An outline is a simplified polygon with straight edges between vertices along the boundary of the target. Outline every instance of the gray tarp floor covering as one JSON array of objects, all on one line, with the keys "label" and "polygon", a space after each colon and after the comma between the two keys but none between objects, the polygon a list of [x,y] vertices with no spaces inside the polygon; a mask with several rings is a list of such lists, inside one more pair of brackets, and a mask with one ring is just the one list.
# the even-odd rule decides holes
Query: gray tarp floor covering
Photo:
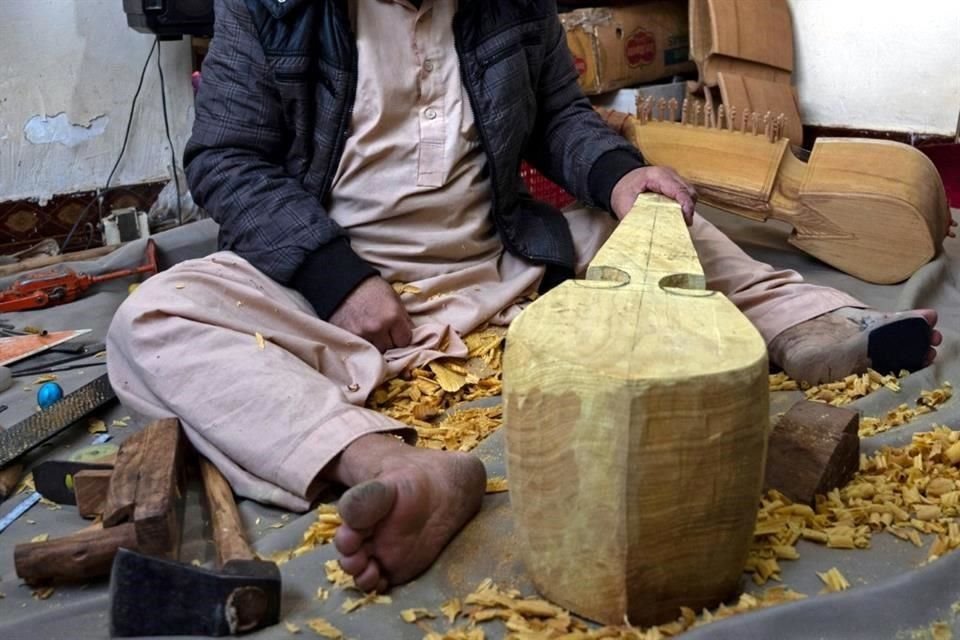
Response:
[{"label": "gray tarp floor covering", "polygon": [[[686,635],[690,638],[879,638],[930,636],[911,633],[941,619],[960,629],[950,606],[960,599],[960,552],[923,566],[928,551],[884,534],[874,536],[871,550],[841,551],[800,542],[800,560],[782,563],[784,584],[812,598],[702,626]],[[347,593],[333,589],[327,602],[314,599],[318,586],[329,587],[324,577],[323,562],[335,556],[330,544],[283,565],[283,619],[301,625],[309,618],[324,616],[350,638],[365,640],[422,638],[424,631],[399,619],[401,609],[423,607],[435,610],[448,598],[467,596],[484,578],[534,594],[514,545],[508,493],[487,495],[482,511],[443,553],[435,566],[419,579],[392,592],[393,604],[369,605],[347,616],[338,610]],[[905,379],[900,395],[882,390],[853,405],[867,415],[879,415],[946,380],[960,384],[960,240],[948,240],[945,253],[899,286],[872,286],[836,271],[788,247],[784,227],[758,224],[703,208],[704,212],[752,255],[777,266],[796,268],[811,281],[844,289],[881,310],[929,306],[938,309],[945,340],[936,364]],[[0,640],[107,638],[109,592],[105,581],[82,586],[61,586],[46,600],[37,600],[14,574],[13,546],[44,532],[55,538],[85,526],[72,507],[53,510],[38,504],[0,536]],[[126,294],[126,282],[105,284],[97,293],[70,305],[31,314],[7,314],[17,324],[40,324],[48,329],[91,328],[94,336],[104,336],[112,312]],[[313,513],[298,516],[244,501],[240,507],[250,536],[261,554],[293,547],[314,517]],[[168,264],[214,250],[213,224],[205,221],[159,236],[162,263]],[[960,427],[960,406],[956,397],[933,414],[863,442],[864,451],[909,442],[912,433],[938,423]],[[181,559],[209,561],[214,557],[203,535],[198,498],[192,494],[188,501]],[[0,403],[11,406],[0,418],[9,427],[34,409],[35,387],[18,384],[0,396]],[[63,458],[93,438],[81,425],[30,456],[31,463],[51,456]],[[504,475],[503,434],[498,432],[476,449],[491,475]],[[142,247],[130,246],[96,263],[77,266],[97,273],[140,261]],[[823,587],[815,572],[837,566],[854,586],[843,594],[817,595]],[[68,393],[103,370],[99,367],[61,374],[60,381]],[[772,412],[782,411],[801,396],[797,392],[774,393]],[[128,427],[110,429],[116,443],[145,424],[136,416]],[[98,414],[108,423],[129,413],[115,402]],[[257,638],[290,638],[282,624],[252,635]],[[502,637],[506,631],[500,622],[484,624],[487,637]],[[0,505],[1,518],[21,497],[17,496]],[[442,631],[447,625],[434,621],[434,628]]]}]

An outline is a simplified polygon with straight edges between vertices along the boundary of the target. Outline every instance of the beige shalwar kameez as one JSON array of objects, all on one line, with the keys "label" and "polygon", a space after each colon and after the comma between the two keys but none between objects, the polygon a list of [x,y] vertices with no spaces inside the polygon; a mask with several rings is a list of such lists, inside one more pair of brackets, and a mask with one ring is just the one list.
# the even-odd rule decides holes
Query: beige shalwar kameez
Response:
[{"label": "beige shalwar kameez", "polygon": [[[359,82],[349,138],[327,203],[329,213],[348,233],[353,249],[389,281],[413,284],[420,293],[404,293],[401,298],[415,325],[412,345],[381,354],[370,343],[318,318],[302,295],[271,280],[234,253],[223,252],[181,264],[150,279],[119,308],[108,335],[108,371],[123,404],[149,417],[178,416],[195,446],[222,469],[238,494],[295,510],[307,509],[318,488],[317,473],[357,437],[374,432],[392,432],[415,437],[404,425],[362,407],[368,395],[384,380],[443,355],[462,356],[467,352],[459,337],[487,322],[506,325],[518,314],[523,300],[538,288],[543,270],[505,252],[489,219],[490,183],[471,108],[461,82],[451,26],[456,3],[450,0],[424,0],[419,9],[404,0],[357,1],[353,8],[359,55]],[[804,283],[795,271],[780,271],[751,259],[709,223],[697,216],[690,232],[711,288],[723,292],[753,322],[768,342],[788,327],[842,306],[864,306],[841,292]],[[615,225],[608,213],[576,207],[564,213],[570,222],[581,271]],[[256,333],[263,335],[265,347],[259,348]]]}]

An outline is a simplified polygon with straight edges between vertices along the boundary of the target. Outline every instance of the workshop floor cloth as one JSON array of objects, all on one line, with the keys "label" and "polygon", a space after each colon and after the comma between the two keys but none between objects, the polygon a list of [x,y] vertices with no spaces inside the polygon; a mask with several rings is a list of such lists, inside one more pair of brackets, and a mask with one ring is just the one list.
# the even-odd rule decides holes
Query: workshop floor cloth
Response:
[{"label": "workshop floor cloth", "polygon": [[[838,550],[800,541],[798,561],[781,562],[784,585],[808,595],[809,599],[707,625],[689,634],[690,639],[744,638],[797,640],[811,638],[896,638],[928,627],[934,620],[947,620],[956,634],[960,629],[951,605],[960,599],[960,554],[950,554],[930,565],[925,564],[931,538],[925,535],[923,548],[884,534],[876,534],[868,550]],[[486,579],[535,595],[513,541],[509,493],[487,495],[481,512],[456,538],[427,573],[411,583],[391,591],[392,603],[369,605],[347,615],[340,607],[357,593],[333,587],[324,576],[324,563],[336,556],[332,544],[283,563],[283,620],[303,628],[302,637],[310,635],[305,622],[318,616],[327,619],[347,637],[359,640],[420,640],[426,632],[420,627],[400,621],[400,610],[422,606],[439,615],[438,606],[454,597],[462,599]],[[926,306],[938,309],[944,340],[934,364],[903,379],[901,393],[883,389],[851,405],[865,415],[877,417],[945,381],[960,382],[960,242],[948,239],[946,251],[903,283],[893,286],[872,285],[843,274],[797,251],[786,242],[788,228],[775,223],[760,224],[700,206],[700,212],[757,260],[801,273],[808,282],[837,288],[878,309],[897,310]],[[106,579],[83,585],[58,586],[48,599],[40,600],[14,574],[13,547],[43,533],[55,539],[86,526],[72,506],[54,509],[38,504],[0,535],[0,639],[83,640],[108,638],[109,597]],[[102,284],[78,302],[37,312],[5,314],[4,319],[19,326],[32,323],[52,331],[92,327],[91,339],[103,339],[109,321],[126,294],[127,281]],[[293,549],[316,516],[311,512],[299,517],[246,499],[239,504],[247,535],[261,554]],[[163,266],[209,254],[215,245],[216,227],[209,220],[156,236]],[[862,452],[869,454],[882,447],[909,444],[912,434],[939,423],[960,429],[960,405],[956,397],[934,412],[896,429],[862,440]],[[203,540],[203,519],[196,490],[188,491],[181,560],[211,562],[216,555]],[[27,378],[0,395],[0,402],[11,408],[0,416],[8,426],[34,411],[36,388]],[[95,415],[106,423],[116,443],[143,428],[148,422],[117,403]],[[27,457],[28,464],[53,457],[61,459],[92,439],[83,423]],[[70,266],[94,274],[140,263],[142,246],[131,245],[104,259]],[[505,476],[502,430],[475,449],[491,476]],[[820,594],[824,586],[816,574],[836,566],[853,586],[843,594]],[[60,374],[59,381],[67,392],[88,381],[97,371],[81,370]],[[778,392],[771,396],[771,416],[783,411],[802,395],[797,392]],[[283,624],[250,635],[256,639],[281,640],[292,637]],[[503,638],[507,633],[501,622],[482,624],[487,638]],[[23,496],[15,496],[0,505],[0,519],[11,511]],[[450,626],[442,619],[420,622],[441,632]],[[331,592],[326,600],[316,598],[319,586]],[[237,379],[255,366],[251,365],[233,372]],[[747,590],[762,590],[746,580]]]}]

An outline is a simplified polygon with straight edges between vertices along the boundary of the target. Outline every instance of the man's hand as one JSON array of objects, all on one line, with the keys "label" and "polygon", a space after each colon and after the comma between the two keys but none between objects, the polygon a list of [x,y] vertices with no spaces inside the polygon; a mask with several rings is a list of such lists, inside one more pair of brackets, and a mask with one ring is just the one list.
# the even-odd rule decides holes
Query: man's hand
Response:
[{"label": "man's hand", "polygon": [[345,298],[330,317],[329,322],[366,340],[376,346],[381,353],[391,348],[408,346],[412,338],[413,322],[402,304],[398,295],[389,283],[376,275],[365,280]]},{"label": "man's hand", "polygon": [[673,199],[680,204],[687,226],[692,224],[697,195],[696,190],[677,175],[675,171],[667,167],[652,166],[636,169],[626,174],[616,184],[611,195],[611,206],[618,219],[623,219],[632,208],[638,195],[645,192],[654,192]]}]

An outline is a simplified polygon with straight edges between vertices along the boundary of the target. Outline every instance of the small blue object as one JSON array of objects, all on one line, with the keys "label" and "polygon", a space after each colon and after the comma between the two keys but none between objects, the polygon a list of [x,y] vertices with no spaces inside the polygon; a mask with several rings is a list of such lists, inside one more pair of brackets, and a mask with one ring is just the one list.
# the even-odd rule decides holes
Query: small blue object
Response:
[{"label": "small blue object", "polygon": [[57,402],[63,399],[64,394],[60,385],[55,382],[47,382],[40,387],[37,394],[37,402],[40,408],[45,410]]}]

